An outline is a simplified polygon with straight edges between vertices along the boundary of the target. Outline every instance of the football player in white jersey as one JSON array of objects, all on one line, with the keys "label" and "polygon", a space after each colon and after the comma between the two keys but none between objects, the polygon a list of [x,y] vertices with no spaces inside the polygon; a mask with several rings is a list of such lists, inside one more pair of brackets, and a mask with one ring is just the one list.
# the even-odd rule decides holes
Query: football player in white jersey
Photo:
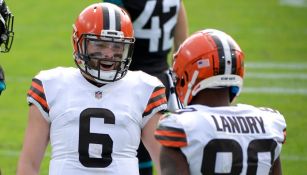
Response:
[{"label": "football player in white jersey", "polygon": [[180,47],[174,58],[173,68],[176,81],[176,89],[179,99],[186,107],[162,118],[159,122],[158,128],[155,132],[155,136],[162,145],[160,158],[161,170],[163,175],[185,175],[189,174],[194,175],[226,174],[237,175],[254,175],[281,174],[281,166],[279,157],[282,146],[285,140],[286,126],[285,119],[278,111],[266,108],[259,108],[245,104],[231,105],[235,97],[239,95],[242,87],[244,71],[244,56],[239,46],[232,37],[221,31],[213,29],[207,29],[195,33],[186,40]]},{"label": "football player in white jersey", "polygon": [[159,168],[159,156],[160,146],[154,137],[154,131],[158,120],[166,108],[165,86],[156,78],[140,71],[128,71],[131,60],[134,41],[133,27],[129,15],[122,9],[113,4],[105,3],[96,3],[85,8],[80,14],[74,24],[72,38],[75,62],[78,68],[65,68],[61,67],[41,72],[33,78],[32,84],[29,90],[27,99],[30,105],[28,126],[26,130],[24,143],[18,166],[17,174],[22,175],[28,174],[32,175],[39,174],[40,164],[49,141],[52,148],[52,152],[49,170],[49,175],[75,175],[79,174],[86,175],[102,174],[107,175],[135,175],[139,174],[138,167],[137,151],[141,138],[149,151],[157,167]]}]

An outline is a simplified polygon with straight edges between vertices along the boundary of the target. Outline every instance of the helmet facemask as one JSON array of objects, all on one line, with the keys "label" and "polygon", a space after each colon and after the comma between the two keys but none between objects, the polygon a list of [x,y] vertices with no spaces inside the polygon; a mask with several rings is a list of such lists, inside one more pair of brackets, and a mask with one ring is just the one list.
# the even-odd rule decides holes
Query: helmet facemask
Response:
[{"label": "helmet facemask", "polygon": [[[133,48],[134,38],[125,38],[118,35],[118,37],[111,36],[107,34],[100,35],[88,34],[82,34],[77,43],[77,52],[75,56],[75,62],[82,72],[91,77],[98,83],[107,83],[116,81],[124,77],[126,74],[130,65]],[[119,33],[117,30],[115,33]],[[111,32],[114,34],[114,31]]]},{"label": "helmet facemask", "polygon": [[2,3],[4,4],[0,4],[0,52],[9,52],[11,48],[13,42],[14,36],[13,26],[14,22],[14,18],[13,14],[9,11],[8,7],[6,6],[4,2]]}]

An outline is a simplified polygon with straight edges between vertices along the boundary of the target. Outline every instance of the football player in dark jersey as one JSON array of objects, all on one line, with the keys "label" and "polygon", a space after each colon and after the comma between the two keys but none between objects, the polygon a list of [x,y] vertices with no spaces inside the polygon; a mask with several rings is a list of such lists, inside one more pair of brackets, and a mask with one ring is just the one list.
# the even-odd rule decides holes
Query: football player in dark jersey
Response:
[{"label": "football player in dark jersey", "polygon": [[[158,77],[166,87],[167,99],[171,95],[169,91],[170,87],[170,80],[167,73],[169,68],[167,57],[172,49],[177,50],[179,46],[188,35],[187,19],[184,5],[182,0],[127,0],[105,0],[103,1],[113,3],[123,7],[130,13],[134,28],[136,41],[135,40],[134,52],[129,70],[141,70],[151,75]],[[138,153],[140,172],[141,175],[152,175],[152,164],[149,155],[141,142]],[[169,104],[168,108],[170,109],[177,108],[172,106],[169,99],[168,105]]]},{"label": "football player in dark jersey", "polygon": [[[10,11],[4,0],[0,0],[0,52],[9,52],[10,48],[11,48],[14,35],[13,28],[13,22],[14,17]],[[6,86],[5,83],[5,79],[4,72],[1,66],[0,67],[0,96],[3,89],[4,91]]]},{"label": "football player in dark jersey", "polygon": [[5,90],[6,87],[5,82],[4,72],[2,67],[1,66],[0,64],[0,96],[3,90]]}]

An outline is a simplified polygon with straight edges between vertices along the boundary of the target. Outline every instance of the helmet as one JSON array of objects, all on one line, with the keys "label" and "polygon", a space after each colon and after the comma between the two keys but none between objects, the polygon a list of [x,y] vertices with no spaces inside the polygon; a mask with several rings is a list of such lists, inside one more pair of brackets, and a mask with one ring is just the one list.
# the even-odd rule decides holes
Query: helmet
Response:
[{"label": "helmet", "polygon": [[192,97],[202,90],[208,88],[213,88],[230,87],[230,101],[232,101],[235,96],[239,95],[243,83],[244,67],[244,55],[239,46],[231,36],[221,31],[214,29],[207,29],[195,33],[185,40],[180,47],[174,57],[173,69],[174,73],[174,80],[176,84],[176,91],[180,100],[185,106],[189,104],[192,99]]},{"label": "helmet", "polygon": [[[76,64],[81,71],[92,78],[99,83],[107,83],[119,80],[125,76],[128,70],[130,64],[133,51],[134,41],[135,41],[132,23],[130,17],[126,11],[116,5],[109,3],[96,3],[87,7],[80,13],[73,26],[72,42],[73,46],[73,54]],[[104,55],[98,58],[89,54],[89,47],[90,43],[95,45],[118,44],[122,46],[122,54],[118,55],[118,59],[106,58]],[[113,68],[105,70],[101,68],[104,64]],[[91,62],[96,60],[97,64],[91,64]],[[111,66],[112,64],[117,66]]]},{"label": "helmet", "polygon": [[13,42],[14,34],[13,29],[14,17],[10,11],[8,7],[3,0],[0,0],[0,52],[9,52],[9,51],[11,48]]}]

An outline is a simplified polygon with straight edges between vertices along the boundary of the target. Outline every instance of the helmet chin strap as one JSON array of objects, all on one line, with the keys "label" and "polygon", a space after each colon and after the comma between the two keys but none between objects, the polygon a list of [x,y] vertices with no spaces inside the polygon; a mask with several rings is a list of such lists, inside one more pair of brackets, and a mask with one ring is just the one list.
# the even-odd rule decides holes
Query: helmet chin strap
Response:
[{"label": "helmet chin strap", "polygon": [[191,93],[193,85],[194,85],[199,73],[199,71],[197,70],[195,70],[192,77],[191,81],[189,82],[187,91],[184,98],[184,106],[188,106],[187,105],[189,99],[189,97]]},{"label": "helmet chin strap", "polygon": [[[93,76],[96,82],[100,83],[104,83],[105,84],[109,83],[109,81],[105,81],[98,79],[99,78],[109,80],[115,79],[120,75],[119,74],[117,75],[117,71],[115,70],[106,71],[100,70],[91,69],[89,70],[88,68],[87,72]],[[96,78],[94,77],[99,77],[97,78]],[[116,77],[114,76],[116,76],[118,76]]]}]

